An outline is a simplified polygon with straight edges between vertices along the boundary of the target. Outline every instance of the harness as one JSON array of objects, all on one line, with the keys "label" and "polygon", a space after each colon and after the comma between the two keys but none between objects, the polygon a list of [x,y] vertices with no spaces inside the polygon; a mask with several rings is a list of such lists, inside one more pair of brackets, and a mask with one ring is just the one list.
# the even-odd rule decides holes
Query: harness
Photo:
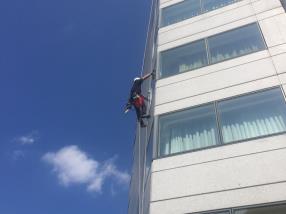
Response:
[{"label": "harness", "polygon": [[145,97],[142,95],[138,95],[138,94],[132,97],[132,103],[136,108],[140,108],[144,103],[144,101]]}]

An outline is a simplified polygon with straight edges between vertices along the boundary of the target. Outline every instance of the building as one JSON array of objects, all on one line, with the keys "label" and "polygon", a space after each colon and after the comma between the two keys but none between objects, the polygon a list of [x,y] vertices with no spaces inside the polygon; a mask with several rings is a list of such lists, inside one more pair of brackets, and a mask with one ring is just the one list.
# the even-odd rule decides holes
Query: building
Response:
[{"label": "building", "polygon": [[189,213],[220,214],[286,214],[286,106],[285,102],[286,82],[286,27],[285,0],[163,0],[159,1],[153,0],[143,70],[147,72],[155,68],[157,72],[156,81],[145,82],[144,90],[149,99],[149,110],[154,117],[149,120],[148,128],[142,129],[138,128],[134,146],[134,158],[130,188],[128,214],[185,214]]}]

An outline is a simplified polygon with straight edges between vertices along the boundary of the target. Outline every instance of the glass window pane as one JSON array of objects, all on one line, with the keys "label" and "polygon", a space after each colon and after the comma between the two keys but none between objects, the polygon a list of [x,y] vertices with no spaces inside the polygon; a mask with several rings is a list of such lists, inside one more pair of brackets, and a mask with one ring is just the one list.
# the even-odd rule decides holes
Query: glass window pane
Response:
[{"label": "glass window pane", "polygon": [[219,8],[223,7],[236,2],[241,1],[239,0],[202,0],[203,12],[206,12],[218,9]]},{"label": "glass window pane", "polygon": [[203,106],[163,116],[159,118],[160,154],[161,156],[187,151],[199,149],[212,146],[218,144],[218,137],[217,130],[215,113],[213,105],[206,105],[208,106]]},{"label": "glass window pane", "polygon": [[284,132],[286,131],[286,107],[284,98],[280,89],[279,88],[266,91],[244,96],[224,101],[218,103],[218,110],[220,115],[220,119],[223,138],[223,143],[228,143],[263,136]]},{"label": "glass window pane", "polygon": [[212,212],[202,213],[203,214],[230,214],[230,211],[220,211],[216,212]]},{"label": "glass window pane", "polygon": [[166,77],[183,72],[193,70],[207,65],[207,55],[206,51],[205,40],[200,40],[196,42],[195,42],[179,47],[169,50],[162,52],[160,58],[160,76],[162,77]]},{"label": "glass window pane", "polygon": [[281,0],[282,5],[286,11],[286,0]]},{"label": "glass window pane", "polygon": [[149,141],[147,146],[146,155],[145,171],[145,181],[148,176],[148,174],[150,170],[152,161],[153,149],[153,132],[152,130],[150,137],[149,136]]},{"label": "glass window pane", "polygon": [[264,207],[255,208],[243,209],[237,210],[233,213],[236,214],[285,214],[286,212],[286,206],[285,204],[283,205],[279,205]]},{"label": "glass window pane", "polygon": [[200,0],[186,0],[184,1],[179,3],[162,9],[161,22],[161,27],[162,27],[176,23],[181,21],[198,15],[201,13]]},{"label": "glass window pane", "polygon": [[212,214],[229,214],[229,211],[226,211],[222,212],[218,212]]},{"label": "glass window pane", "polygon": [[211,63],[215,63],[218,62],[237,57],[262,50],[266,48],[261,34],[257,23],[249,25],[230,31],[208,38],[209,48],[211,57]]},{"label": "glass window pane", "polygon": [[221,212],[209,213],[210,214],[229,214],[229,211],[223,211]]}]

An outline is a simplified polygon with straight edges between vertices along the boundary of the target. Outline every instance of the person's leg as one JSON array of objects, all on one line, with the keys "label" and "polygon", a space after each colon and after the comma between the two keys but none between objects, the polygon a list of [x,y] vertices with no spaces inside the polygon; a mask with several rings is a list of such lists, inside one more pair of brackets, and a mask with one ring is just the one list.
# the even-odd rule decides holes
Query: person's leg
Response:
[{"label": "person's leg", "polygon": [[141,108],[139,108],[135,107],[137,118],[138,122],[139,122],[141,127],[146,127],[146,125],[144,123],[143,118],[142,120]]},{"label": "person's leg", "polygon": [[140,123],[141,117],[141,109],[135,106],[134,106],[136,113],[137,119]]},{"label": "person's leg", "polygon": [[146,115],[147,111],[147,108],[145,103],[144,101],[141,107],[141,118],[150,118],[150,115]]},{"label": "person's leg", "polygon": [[147,108],[145,103],[143,99],[142,108],[141,106],[142,112],[141,116],[146,114]]}]

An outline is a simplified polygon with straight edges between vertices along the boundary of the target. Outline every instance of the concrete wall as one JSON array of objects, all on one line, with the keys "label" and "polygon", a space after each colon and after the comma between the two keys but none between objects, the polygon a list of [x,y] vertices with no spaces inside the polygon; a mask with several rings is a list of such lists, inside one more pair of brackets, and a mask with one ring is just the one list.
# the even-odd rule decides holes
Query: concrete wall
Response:
[{"label": "concrete wall", "polygon": [[[255,53],[181,74],[158,80],[156,86],[155,115],[158,115],[249,92],[280,85],[286,91],[286,15],[279,0],[244,0],[239,2],[199,16],[160,29],[158,37],[158,53],[165,50],[254,22],[258,22],[260,26],[268,48],[267,50]],[[170,214],[200,212],[204,211],[286,200],[286,134],[240,143],[154,160],[152,167],[151,197],[150,214]],[[179,2],[180,0],[161,0],[160,8]]]},{"label": "concrete wall", "polygon": [[227,208],[285,200],[286,198],[286,167],[285,163],[286,159],[286,135],[282,135],[273,137],[235,144],[220,147],[156,160],[153,163],[151,206],[151,214],[164,214],[187,213]]},{"label": "concrete wall", "polygon": [[[170,26],[160,29],[158,38],[159,42],[158,52],[182,45],[199,39],[242,26],[249,23],[258,22],[260,26],[269,50],[259,52],[205,67],[166,78],[158,80],[156,86],[156,98],[155,115],[157,115],[211,101],[236,95],[235,91],[249,92],[281,84],[278,74],[286,72],[286,61],[284,60],[286,56],[286,15],[279,0],[268,1],[266,0],[257,0],[255,1],[245,0],[185,21],[190,23],[180,26]],[[164,28],[173,28],[167,30]],[[258,83],[251,83],[255,81]]]}]

